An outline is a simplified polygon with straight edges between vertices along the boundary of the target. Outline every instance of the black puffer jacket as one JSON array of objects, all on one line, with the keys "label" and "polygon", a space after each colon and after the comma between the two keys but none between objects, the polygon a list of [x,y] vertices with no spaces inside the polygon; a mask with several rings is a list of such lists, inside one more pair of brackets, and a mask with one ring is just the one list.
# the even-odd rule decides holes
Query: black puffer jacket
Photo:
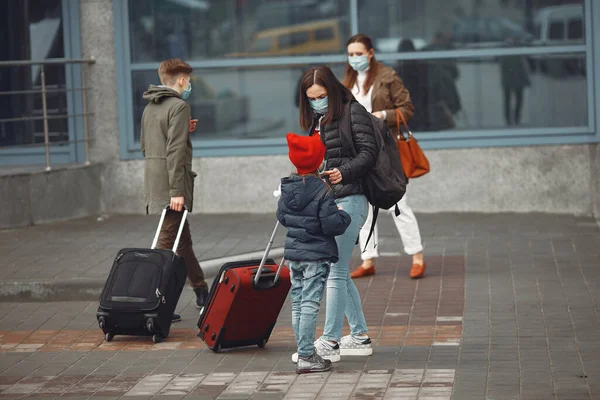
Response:
[{"label": "black puffer jacket", "polygon": [[[327,125],[321,127],[321,137],[326,147],[327,170],[338,168],[342,175],[342,182],[333,186],[335,198],[340,198],[355,194],[364,194],[361,182],[363,176],[372,168],[375,163],[377,155],[376,143],[373,134],[373,129],[368,111],[356,101],[352,100],[350,112],[352,136],[357,154],[354,158],[350,144],[343,144],[339,130],[339,121],[335,121]],[[318,122],[317,118],[309,132],[313,133]],[[348,118],[344,114],[341,118]]]},{"label": "black puffer jacket", "polygon": [[332,194],[321,179],[315,176],[308,176],[302,177],[294,174],[281,180],[281,197],[278,204],[277,217],[281,224],[288,228],[285,245],[284,258],[293,261],[311,261],[328,260],[334,263],[338,261],[338,250],[335,237],[344,233],[351,221],[351,216],[344,211],[338,209]]}]

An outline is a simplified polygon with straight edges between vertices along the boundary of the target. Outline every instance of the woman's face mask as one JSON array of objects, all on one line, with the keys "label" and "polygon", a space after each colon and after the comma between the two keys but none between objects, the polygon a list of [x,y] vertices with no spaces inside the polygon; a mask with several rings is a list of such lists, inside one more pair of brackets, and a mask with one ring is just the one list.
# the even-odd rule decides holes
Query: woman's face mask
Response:
[{"label": "woman's face mask", "polygon": [[306,95],[309,101],[309,103],[314,113],[325,115],[328,108],[328,104],[327,91],[324,87],[317,84],[314,84],[306,90]]},{"label": "woman's face mask", "polygon": [[312,100],[312,99],[309,100],[311,107],[315,113],[324,115],[327,111],[328,107],[328,97],[324,97],[324,98]]},{"label": "woman's face mask", "polygon": [[357,71],[361,72],[366,70],[369,66],[369,60],[367,55],[363,55],[359,56],[349,56],[348,58],[348,62],[351,67],[356,71]]}]

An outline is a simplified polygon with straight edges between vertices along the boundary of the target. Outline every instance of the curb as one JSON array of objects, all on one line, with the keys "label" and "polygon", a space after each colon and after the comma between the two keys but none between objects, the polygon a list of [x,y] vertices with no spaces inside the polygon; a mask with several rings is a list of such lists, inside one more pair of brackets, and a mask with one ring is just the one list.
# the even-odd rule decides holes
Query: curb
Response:
[{"label": "curb", "polygon": [[[106,279],[77,278],[66,278],[64,279],[26,280],[0,281],[0,302],[30,302],[75,301],[97,301],[103,289]],[[246,259],[261,259],[265,251],[258,251],[238,255],[200,261],[203,270],[207,280],[216,276],[222,265],[228,262],[238,261]],[[283,256],[284,248],[275,248],[270,251],[270,256],[275,258]]]}]

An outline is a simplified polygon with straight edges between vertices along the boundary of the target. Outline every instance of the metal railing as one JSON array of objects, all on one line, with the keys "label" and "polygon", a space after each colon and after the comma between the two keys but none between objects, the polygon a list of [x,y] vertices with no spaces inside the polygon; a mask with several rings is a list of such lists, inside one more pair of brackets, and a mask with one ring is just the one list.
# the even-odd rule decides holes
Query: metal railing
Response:
[{"label": "metal railing", "polygon": [[[90,65],[95,63],[95,59],[93,57],[85,59],[65,59],[25,60],[0,61],[0,68],[7,67],[28,67],[40,65],[40,74],[41,90],[30,90],[0,91],[0,96],[8,95],[41,94],[42,100],[42,117],[30,116],[0,119],[0,123],[24,121],[30,121],[43,120],[44,143],[45,151],[46,171],[51,171],[50,160],[50,145],[48,120],[53,119],[68,119],[78,117],[83,117],[83,124],[85,156],[85,164],[89,166],[89,147],[88,116],[94,113],[88,113],[87,104],[87,92],[90,88],[86,86],[86,65]],[[46,74],[45,67],[51,65],[71,65],[76,64],[81,65],[81,87],[77,88],[52,89],[48,89],[46,83]],[[47,93],[61,93],[71,91],[81,91],[82,103],[82,114],[64,114],[49,116],[48,114]],[[68,144],[74,141],[68,140]]]}]

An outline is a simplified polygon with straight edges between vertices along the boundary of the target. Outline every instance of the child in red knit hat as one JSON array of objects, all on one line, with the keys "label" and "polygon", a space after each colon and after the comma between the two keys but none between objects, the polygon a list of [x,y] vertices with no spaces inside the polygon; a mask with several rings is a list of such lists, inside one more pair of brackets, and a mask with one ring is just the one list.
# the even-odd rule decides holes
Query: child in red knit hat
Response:
[{"label": "child in red knit hat", "polygon": [[331,361],[324,359],[316,353],[313,346],[318,312],[325,288],[330,266],[338,260],[338,251],[335,237],[344,233],[351,220],[351,216],[336,205],[332,191],[319,175],[318,170],[323,162],[325,154],[325,147],[319,135],[301,136],[290,133],[287,137],[290,159],[298,172],[281,180],[281,196],[278,204],[277,217],[281,224],[288,228],[286,239],[284,256],[289,262],[292,281],[292,323],[298,348],[296,373],[323,372],[331,369]]}]

